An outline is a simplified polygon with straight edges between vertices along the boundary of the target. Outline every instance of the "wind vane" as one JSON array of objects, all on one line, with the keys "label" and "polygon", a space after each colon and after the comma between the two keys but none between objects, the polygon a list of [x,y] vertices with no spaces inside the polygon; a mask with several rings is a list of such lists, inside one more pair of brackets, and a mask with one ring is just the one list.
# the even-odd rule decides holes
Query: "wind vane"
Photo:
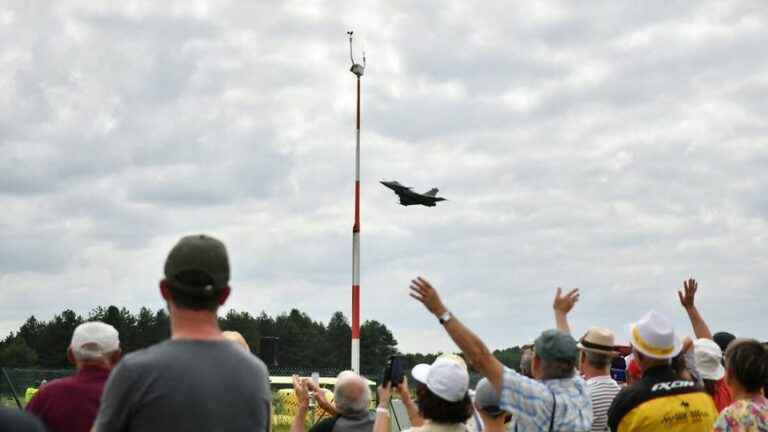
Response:
[{"label": "wind vane", "polygon": [[356,63],[353,53],[353,31],[348,31],[350,48],[350,58],[352,65],[350,71],[355,74],[358,78],[363,75],[366,63],[365,52],[362,52],[362,64]]}]

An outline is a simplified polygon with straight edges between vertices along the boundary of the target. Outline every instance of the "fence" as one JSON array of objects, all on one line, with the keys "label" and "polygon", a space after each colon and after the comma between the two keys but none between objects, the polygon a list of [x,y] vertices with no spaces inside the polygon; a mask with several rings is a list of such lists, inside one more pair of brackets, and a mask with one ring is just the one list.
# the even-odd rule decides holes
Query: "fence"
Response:
[{"label": "fence", "polygon": [[[28,388],[38,388],[42,382],[68,376],[74,373],[74,369],[45,369],[23,368],[3,368],[4,374],[0,374],[0,405],[16,405],[13,397],[14,391],[23,404]],[[269,369],[270,376],[290,376],[294,374],[302,376],[309,376],[314,372],[318,372],[323,377],[336,377],[341,369],[328,369],[324,368],[316,369],[309,367],[273,367]],[[375,382],[379,381],[380,371],[370,371],[364,371],[363,375]],[[470,373],[470,384],[473,388],[481,377],[475,373]],[[411,388],[415,383],[410,380]],[[1,375],[7,375],[8,379]],[[410,371],[406,371],[408,376]]]},{"label": "fence", "polygon": [[0,404],[5,405],[15,405],[14,392],[24,404],[25,394],[28,388],[38,388],[43,380],[48,381],[73,374],[73,370],[69,369],[40,369],[18,368],[3,368],[2,376],[0,376]]}]

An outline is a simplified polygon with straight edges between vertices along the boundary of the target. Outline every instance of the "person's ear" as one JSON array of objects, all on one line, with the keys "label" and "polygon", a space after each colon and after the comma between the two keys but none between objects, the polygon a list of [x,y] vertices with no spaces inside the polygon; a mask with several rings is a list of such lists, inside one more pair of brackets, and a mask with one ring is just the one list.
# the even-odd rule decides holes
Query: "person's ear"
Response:
[{"label": "person's ear", "polygon": [[727,368],[725,370],[724,381],[729,389],[732,389],[733,379]]},{"label": "person's ear", "polygon": [[70,346],[67,350],[67,358],[70,363],[75,366],[76,366],[76,360],[74,354],[74,353],[71,347]]},{"label": "person's ear", "polygon": [[119,348],[111,354],[109,361],[110,362],[110,366],[114,367],[120,360],[122,356],[122,352]]},{"label": "person's ear", "polygon": [[231,287],[227,286],[223,288],[218,298],[218,303],[220,306],[225,304],[226,301],[231,293]]},{"label": "person's ear", "polygon": [[541,372],[540,370],[541,366],[540,362],[541,363],[540,359],[538,355],[534,354],[532,358],[531,367],[531,375],[532,373],[534,379],[539,379],[541,376]]},{"label": "person's ear", "polygon": [[170,289],[170,285],[167,279],[162,279],[159,284],[160,291],[162,296],[165,301],[169,301],[171,298]]}]

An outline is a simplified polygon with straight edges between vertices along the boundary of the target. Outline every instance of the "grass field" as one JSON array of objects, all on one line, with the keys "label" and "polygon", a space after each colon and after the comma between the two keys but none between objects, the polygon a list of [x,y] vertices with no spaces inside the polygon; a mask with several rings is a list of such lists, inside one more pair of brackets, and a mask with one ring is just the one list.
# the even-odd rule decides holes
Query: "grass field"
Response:
[{"label": "grass field", "polygon": [[[12,396],[7,396],[3,395],[0,399],[0,406],[10,408],[17,408],[16,402],[15,401]],[[23,398],[21,401],[23,406],[24,404]]]}]

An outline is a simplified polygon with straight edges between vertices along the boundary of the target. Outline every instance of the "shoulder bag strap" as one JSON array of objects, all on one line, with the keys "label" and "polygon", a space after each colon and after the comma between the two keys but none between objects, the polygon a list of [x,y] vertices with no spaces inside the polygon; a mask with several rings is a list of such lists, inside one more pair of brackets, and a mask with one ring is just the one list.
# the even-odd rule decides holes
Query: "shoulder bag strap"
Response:
[{"label": "shoulder bag strap", "polygon": [[554,391],[551,388],[549,389],[551,393],[553,398],[553,402],[552,411],[549,429],[549,432],[551,432],[555,429],[553,429],[556,411],[556,399]]}]

